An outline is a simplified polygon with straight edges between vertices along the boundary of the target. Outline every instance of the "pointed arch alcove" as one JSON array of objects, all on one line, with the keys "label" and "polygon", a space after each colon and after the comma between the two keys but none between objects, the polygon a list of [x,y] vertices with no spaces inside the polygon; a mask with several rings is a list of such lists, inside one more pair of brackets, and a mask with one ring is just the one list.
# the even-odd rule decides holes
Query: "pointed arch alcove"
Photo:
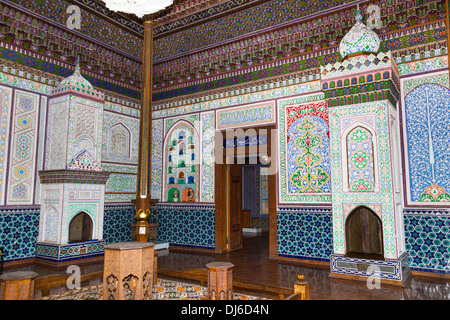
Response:
[{"label": "pointed arch alcove", "polygon": [[346,256],[350,257],[380,260],[384,260],[384,249],[382,221],[374,211],[365,206],[358,206],[349,214],[345,222]]},{"label": "pointed arch alcove", "polygon": [[82,242],[92,240],[93,228],[93,221],[88,213],[81,211],[72,218],[69,224],[68,243]]}]

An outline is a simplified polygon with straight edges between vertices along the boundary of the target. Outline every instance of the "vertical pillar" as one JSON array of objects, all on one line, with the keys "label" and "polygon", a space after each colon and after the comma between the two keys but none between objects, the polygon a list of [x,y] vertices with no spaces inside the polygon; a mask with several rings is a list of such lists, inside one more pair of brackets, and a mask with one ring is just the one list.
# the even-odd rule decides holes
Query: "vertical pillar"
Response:
[{"label": "vertical pillar", "polygon": [[[152,126],[152,93],[153,61],[153,22],[147,21],[144,24],[144,39],[142,75],[142,102],[140,118],[140,136],[139,151],[138,168],[136,212],[150,212],[150,201],[151,193],[150,189],[151,181],[151,142],[152,138],[151,134]],[[136,240],[146,242],[148,238],[148,222],[145,220],[138,220],[136,228]],[[147,230],[144,234],[139,233],[145,229]]]},{"label": "vertical pillar", "polygon": [[208,269],[208,300],[233,300],[232,278],[232,274],[234,265],[228,262],[215,262],[205,265]]},{"label": "vertical pillar", "polygon": [[[450,8],[450,4],[449,0],[446,0],[446,17],[447,35],[447,43],[450,43]],[[448,57],[450,62],[450,49],[448,52]]]}]

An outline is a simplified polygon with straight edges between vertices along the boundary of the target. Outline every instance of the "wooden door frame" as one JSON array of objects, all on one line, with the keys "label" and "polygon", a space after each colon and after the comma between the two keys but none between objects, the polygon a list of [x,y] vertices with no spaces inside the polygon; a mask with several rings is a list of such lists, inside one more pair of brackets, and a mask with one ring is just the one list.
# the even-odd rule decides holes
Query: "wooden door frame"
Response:
[{"label": "wooden door frame", "polygon": [[[229,212],[227,210],[227,196],[230,180],[229,174],[226,169],[226,155],[236,154],[236,148],[231,148],[227,149],[223,148],[223,159],[222,163],[215,163],[215,175],[214,179],[215,183],[215,252],[220,253],[225,252],[229,252],[226,241],[229,225],[227,224]],[[268,217],[269,223],[269,258],[277,258],[277,193],[278,187],[269,188],[269,193],[268,197],[269,203],[269,213]],[[259,135],[259,130],[267,130],[267,155],[273,160],[279,161],[277,158],[278,151],[276,147],[272,154],[271,130],[278,130],[275,124],[268,126],[260,126],[241,128],[245,131],[249,129],[254,129]],[[277,180],[278,170],[277,174],[269,175],[268,182],[270,186],[277,186]],[[250,151],[250,147],[245,147],[245,154],[248,155]],[[226,130],[221,130],[222,137],[225,137]],[[276,140],[274,146],[279,146]],[[278,167],[278,162],[274,165]],[[217,145],[218,141],[216,141],[216,149]]]}]

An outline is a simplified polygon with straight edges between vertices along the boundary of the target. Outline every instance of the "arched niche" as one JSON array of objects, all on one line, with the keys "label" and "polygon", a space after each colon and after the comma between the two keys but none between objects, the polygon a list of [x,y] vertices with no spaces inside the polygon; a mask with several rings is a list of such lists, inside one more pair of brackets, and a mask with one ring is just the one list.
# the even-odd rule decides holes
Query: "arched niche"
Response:
[{"label": "arched niche", "polygon": [[72,219],[69,224],[69,234],[68,232],[69,237],[68,242],[71,243],[82,242],[92,240],[93,222],[89,214],[82,211],[75,215]]},{"label": "arched niche", "polygon": [[129,129],[122,123],[118,123],[110,127],[109,134],[109,155],[113,156],[125,158],[131,158],[131,153],[130,149],[131,145],[131,133]]},{"label": "arched niche", "polygon": [[359,206],[352,211],[348,216],[345,223],[346,255],[346,256],[360,258],[382,260],[384,259],[384,248],[382,222],[381,220],[375,212],[366,206]]}]

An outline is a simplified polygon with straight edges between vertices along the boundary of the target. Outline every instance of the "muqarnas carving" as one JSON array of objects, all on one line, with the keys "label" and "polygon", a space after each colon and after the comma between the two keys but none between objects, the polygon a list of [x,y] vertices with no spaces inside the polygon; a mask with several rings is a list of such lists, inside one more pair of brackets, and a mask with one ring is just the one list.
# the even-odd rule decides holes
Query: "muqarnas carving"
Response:
[{"label": "muqarnas carving", "polygon": [[198,134],[193,126],[189,123],[185,121],[179,121],[173,125],[169,131],[165,141],[165,145],[166,159],[165,164],[166,168],[165,172],[166,176],[165,184],[166,188],[165,195],[166,202],[196,202],[198,198],[198,175],[199,171],[198,158]]}]

